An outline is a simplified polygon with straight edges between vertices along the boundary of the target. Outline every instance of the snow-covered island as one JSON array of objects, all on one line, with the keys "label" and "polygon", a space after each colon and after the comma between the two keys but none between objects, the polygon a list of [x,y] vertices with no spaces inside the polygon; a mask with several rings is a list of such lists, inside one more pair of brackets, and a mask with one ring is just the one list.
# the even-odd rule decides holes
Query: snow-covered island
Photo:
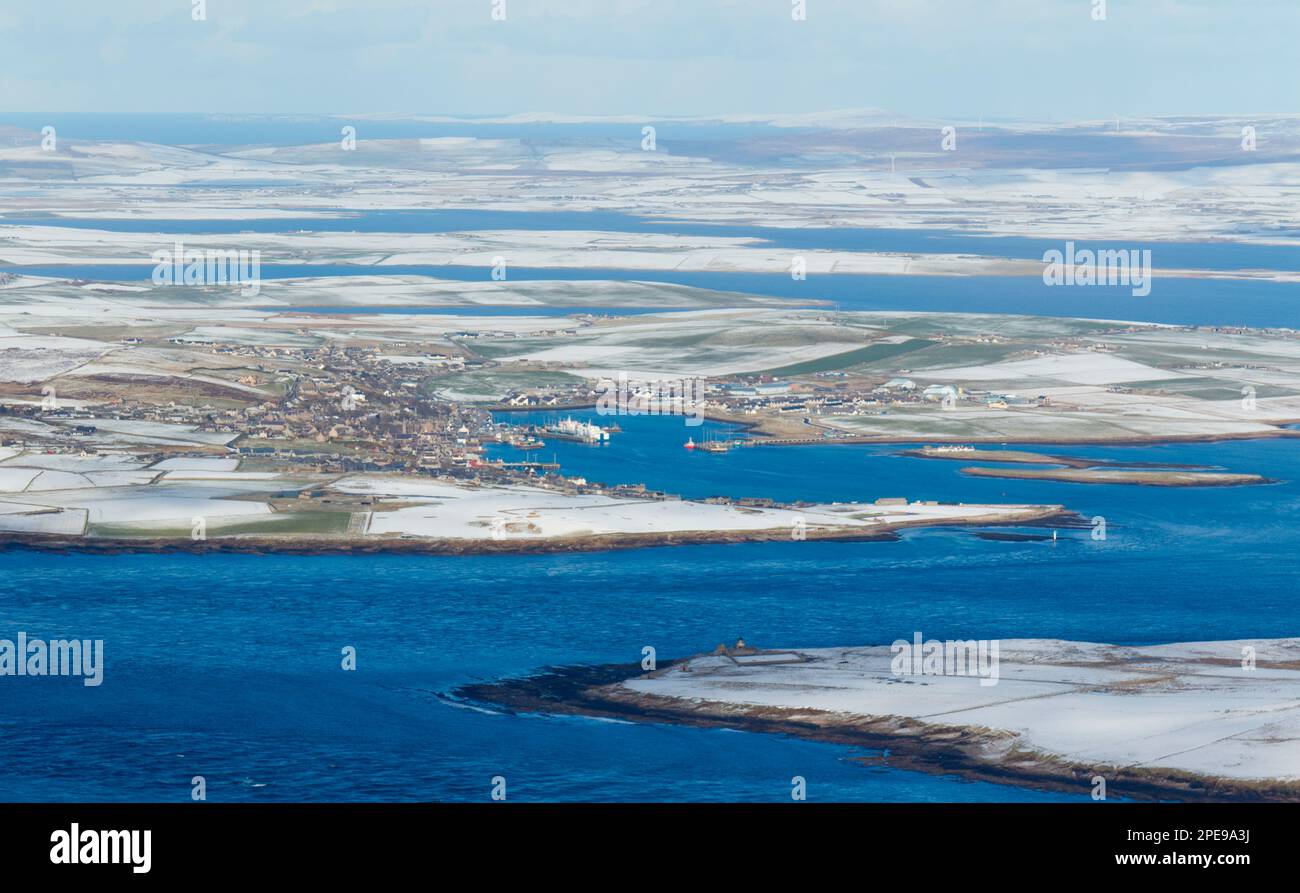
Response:
[{"label": "snow-covered island", "polygon": [[562,674],[471,693],[518,708],[555,711],[557,701],[537,699],[538,689],[552,686],[563,711],[791,734],[883,750],[890,765],[1091,795],[1104,778],[1109,798],[1300,800],[1300,638],[1182,643],[1135,647],[1041,639],[997,641],[995,672],[976,676],[913,673],[901,647],[883,646],[762,651],[751,648],[724,648],[629,678],[574,684]]}]

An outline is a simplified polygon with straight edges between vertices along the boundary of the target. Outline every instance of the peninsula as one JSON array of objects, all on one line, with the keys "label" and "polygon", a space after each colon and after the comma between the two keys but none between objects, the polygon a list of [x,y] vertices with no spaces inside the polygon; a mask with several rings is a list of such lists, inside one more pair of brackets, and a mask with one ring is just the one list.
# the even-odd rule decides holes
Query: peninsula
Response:
[{"label": "peninsula", "polygon": [[948,504],[885,497],[872,503],[778,505],[768,500],[731,499],[685,500],[638,486],[606,486],[558,477],[516,482],[506,476],[493,483],[443,477],[375,473],[331,474],[245,469],[238,458],[176,456],[150,461],[118,451],[79,454],[0,450],[0,544],[110,551],[249,551],[354,552],[398,551],[440,553],[571,551],[681,544],[838,539],[869,540],[893,539],[900,530],[922,526],[1072,525],[1076,516],[1059,505]]},{"label": "peninsula", "polygon": [[1045,639],[1002,640],[994,652],[993,685],[988,675],[899,675],[896,646],[761,650],[739,644],[638,674],[636,667],[564,668],[527,679],[467,687],[456,694],[526,712],[570,713],[779,733],[885,751],[863,760],[890,766],[1090,795],[1104,779],[1108,798],[1300,801],[1300,638],[1182,643],[1136,647]]}]

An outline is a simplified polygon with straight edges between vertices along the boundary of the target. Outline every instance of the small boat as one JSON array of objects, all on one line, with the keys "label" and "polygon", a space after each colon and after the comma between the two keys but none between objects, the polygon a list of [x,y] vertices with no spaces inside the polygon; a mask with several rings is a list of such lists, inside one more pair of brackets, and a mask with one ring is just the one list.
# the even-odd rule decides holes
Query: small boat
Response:
[{"label": "small boat", "polygon": [[720,440],[710,436],[706,436],[701,442],[697,443],[691,438],[684,444],[685,448],[689,450],[713,453],[725,453],[729,451],[731,447],[731,443],[726,440]]}]

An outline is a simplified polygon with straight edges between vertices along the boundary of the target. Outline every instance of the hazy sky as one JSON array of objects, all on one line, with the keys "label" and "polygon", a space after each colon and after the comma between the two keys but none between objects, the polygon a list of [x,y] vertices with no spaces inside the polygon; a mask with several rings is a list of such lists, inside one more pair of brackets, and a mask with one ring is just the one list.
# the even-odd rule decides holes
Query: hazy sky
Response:
[{"label": "hazy sky", "polygon": [[504,0],[506,20],[494,21],[491,12],[503,0],[206,0],[206,22],[192,19],[193,0],[0,0],[0,111],[99,112],[379,112],[482,115],[527,112],[646,115],[796,112],[874,106],[907,115],[970,119],[977,115],[1062,120],[1162,114],[1239,114],[1300,112],[1300,0],[1107,0],[1105,21],[1093,20],[1094,0],[806,0],[806,21],[792,20],[793,0]]}]

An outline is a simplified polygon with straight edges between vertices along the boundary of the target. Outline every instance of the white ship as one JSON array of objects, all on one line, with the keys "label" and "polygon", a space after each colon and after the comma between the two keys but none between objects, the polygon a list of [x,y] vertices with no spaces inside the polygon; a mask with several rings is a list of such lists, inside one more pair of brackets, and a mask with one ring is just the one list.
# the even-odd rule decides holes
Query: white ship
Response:
[{"label": "white ship", "polygon": [[606,429],[592,423],[583,422],[567,417],[557,422],[546,426],[545,430],[551,434],[592,443],[601,443],[608,442],[610,438],[610,432]]}]

